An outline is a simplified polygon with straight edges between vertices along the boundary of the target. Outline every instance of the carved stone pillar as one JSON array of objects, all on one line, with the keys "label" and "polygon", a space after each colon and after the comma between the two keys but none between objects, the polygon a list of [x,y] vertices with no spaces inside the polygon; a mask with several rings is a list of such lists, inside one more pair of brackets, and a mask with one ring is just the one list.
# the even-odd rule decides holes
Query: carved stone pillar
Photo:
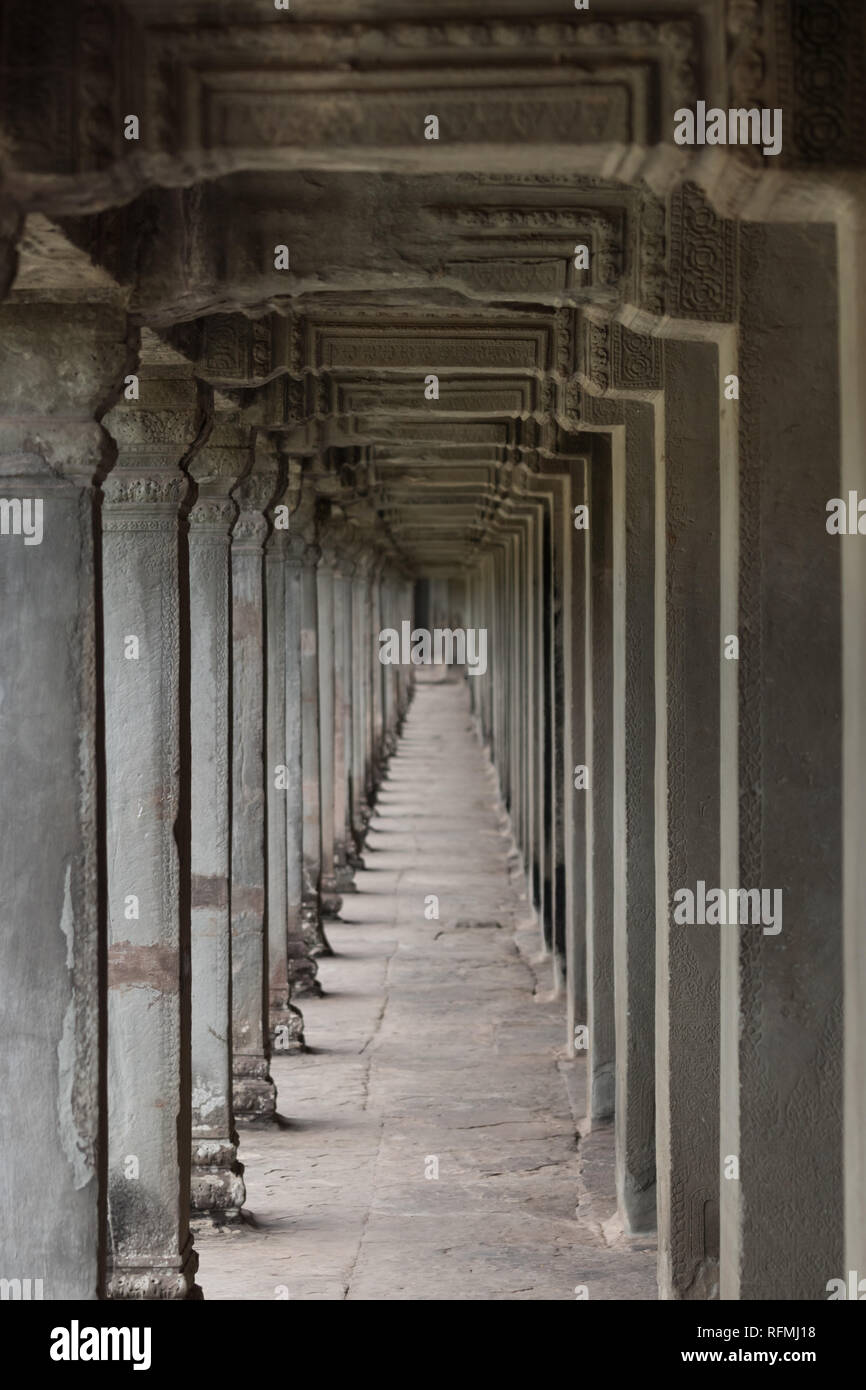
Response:
[{"label": "carved stone pillar", "polygon": [[231,865],[234,1105],[237,1118],[248,1120],[271,1120],[276,1108],[276,1089],[270,1076],[266,995],[266,905],[264,687],[265,682],[263,553],[269,527],[265,514],[278,488],[279,470],[274,450],[267,439],[256,439],[254,469],[234,490],[240,511],[232,533],[232,709],[233,743]]},{"label": "carved stone pillar", "polygon": [[[15,813],[5,815],[0,847],[3,890],[0,912],[0,976],[4,993],[0,1037],[4,1084],[0,1089],[0,1165],[3,1212],[2,1272],[5,1277],[43,1278],[45,1298],[93,1300],[103,1291],[100,1251],[100,938],[104,923],[99,886],[99,804],[103,793],[97,744],[98,538],[94,487],[111,461],[108,439],[93,414],[122,380],[128,355],[126,318],[120,306],[14,302],[0,307],[0,494],[19,526],[0,538],[0,628],[3,656],[3,701],[0,728],[4,798]],[[70,351],[76,354],[76,371],[64,370]]]},{"label": "carved stone pillar", "polygon": [[682,924],[674,920],[675,893],[719,884],[720,663],[719,516],[720,497],[719,364],[715,344],[671,341],[664,344],[665,386],[665,451],[657,463],[657,565],[665,585],[656,584],[656,667],[665,675],[656,681],[656,1050],[656,1121],[660,1295],[664,1298],[697,1300],[718,1297],[719,1215],[719,927]]},{"label": "carved stone pillar", "polygon": [[[267,662],[266,753],[268,971],[271,1048],[281,1051],[300,1051],[304,1049],[303,1018],[299,1009],[290,1003],[289,918],[294,912],[296,933],[299,929],[301,891],[300,856],[289,853],[294,841],[294,824],[300,825],[301,779],[299,691],[290,690],[289,682],[296,677],[299,624],[297,594],[290,595],[290,587],[296,588],[297,569],[288,565],[290,542],[288,528],[294,482],[286,467],[274,506],[274,525],[266,545],[266,636]],[[303,952],[309,967],[315,972],[315,963]],[[290,640],[293,660],[289,659]]]},{"label": "carved stone pillar", "polygon": [[653,982],[655,970],[655,654],[654,650],[655,482],[659,446],[654,409],[645,402],[625,402],[624,427],[612,440],[614,603],[614,743],[613,821],[617,844],[614,859],[614,990],[616,1053],[616,1171],[619,1208],[626,1230],[636,1233],[653,1229],[656,1222],[655,1143],[655,1019]]},{"label": "carved stone pillar", "polygon": [[352,589],[352,666],[351,670],[352,696],[352,749],[350,827],[355,850],[353,868],[364,868],[360,852],[370,815],[368,796],[369,739],[371,683],[370,664],[373,643],[369,627],[369,580],[372,556],[366,549],[359,555],[355,568]]},{"label": "carved stone pillar", "polygon": [[[304,760],[304,660],[315,660],[315,647],[311,657],[302,657],[306,629],[304,625],[304,590],[315,585],[315,568],[320,551],[310,541],[315,535],[315,495],[309,482],[302,480],[299,505],[292,515],[286,557],[285,604],[286,654],[285,715],[286,762],[289,786],[286,802],[287,873],[287,959],[291,995],[298,998],[322,995],[315,955],[328,945],[322,931],[318,900],[318,848],[315,859],[315,871],[307,882],[304,864],[304,848],[307,793]],[[313,782],[317,796],[317,679],[312,671],[307,682],[316,698],[309,715],[316,746]],[[317,808],[311,822],[318,847],[319,821]]]},{"label": "carved stone pillar", "polygon": [[313,957],[332,954],[323,928],[320,884],[322,857],[320,796],[318,626],[318,564],[322,553],[318,544],[318,508],[312,476],[302,480],[302,494],[294,532],[302,542],[300,584],[301,614],[300,652],[302,717],[302,798],[303,802],[302,855],[303,887],[301,924],[302,934],[309,954]]},{"label": "carved stone pillar", "polygon": [[[862,688],[849,711],[843,686],[863,642],[863,608],[849,609],[841,602],[845,556],[864,547],[864,535],[827,534],[827,503],[833,497],[849,500],[842,465],[851,421],[840,410],[837,373],[847,352],[836,306],[856,290],[857,277],[837,279],[845,263],[833,226],[743,224],[738,242],[741,301],[737,366],[724,364],[740,375],[738,485],[724,489],[722,552],[734,597],[721,632],[739,634],[739,660],[721,662],[727,691],[721,804],[723,883],[763,891],[772,907],[759,925],[722,928],[721,977],[721,1298],[735,1300],[826,1300],[829,1280],[866,1269],[845,1259],[844,1141],[853,1142],[852,1115],[843,1113],[843,1063],[854,1059],[843,1043],[843,1010],[857,1012],[856,977],[843,971],[844,894],[863,854],[862,840],[853,847],[854,862],[843,867],[844,783],[861,783],[864,766],[844,761],[843,722],[863,710]],[[738,460],[734,447],[722,457],[729,477]],[[729,1177],[732,1156],[739,1162],[736,1181]]]},{"label": "carved stone pillar", "polygon": [[335,845],[334,824],[336,743],[341,737],[336,726],[335,699],[335,614],[334,591],[338,557],[332,532],[322,537],[322,548],[317,570],[318,629],[319,737],[319,777],[321,844],[320,894],[322,917],[336,918],[342,905],[335,870]]},{"label": "carved stone pillar", "polygon": [[185,754],[188,737],[188,654],[180,604],[187,585],[187,551],[179,510],[190,484],[181,464],[201,427],[196,388],[192,378],[150,380],[142,369],[140,403],[120,402],[105,420],[118,443],[118,464],[105,482],[102,522],[108,952],[108,1297],[175,1299],[197,1296],[194,1278],[197,1262],[189,1227],[190,1167],[189,770]]},{"label": "carved stone pillar", "polygon": [[351,860],[355,858],[350,821],[350,775],[352,751],[351,735],[352,665],[352,576],[354,568],[354,552],[343,531],[337,554],[337,565],[334,575],[334,630],[333,634],[335,758],[334,777],[334,835],[335,879],[340,893],[356,892]]},{"label": "carved stone pillar", "polygon": [[590,517],[587,596],[590,640],[588,682],[591,710],[586,749],[590,770],[590,787],[587,799],[587,967],[588,989],[587,1012],[588,1044],[587,1068],[588,1116],[592,1122],[612,1120],[614,1113],[615,1091],[615,1041],[613,912],[614,870],[613,835],[613,705],[610,697],[613,675],[613,499],[609,439],[601,434],[595,440],[590,476]]},{"label": "carved stone pillar", "polygon": [[369,595],[369,623],[371,652],[370,665],[370,718],[369,743],[370,751],[367,780],[367,791],[368,800],[372,806],[381,778],[384,728],[383,721],[383,694],[385,669],[378,658],[381,647],[379,635],[384,625],[382,618],[382,573],[385,562],[384,556],[380,554],[375,557],[371,569]]},{"label": "carved stone pillar", "polygon": [[198,485],[197,499],[189,514],[190,613],[191,877],[192,987],[192,1205],[195,1212],[208,1213],[217,1220],[232,1216],[245,1201],[237,1149],[232,1092],[232,944],[230,892],[231,772],[231,582],[230,533],[239,509],[229,494],[250,464],[250,430],[231,419],[215,426],[206,446],[189,465]]},{"label": "carved stone pillar", "polygon": [[[382,696],[382,745],[380,754],[383,764],[392,755],[396,747],[396,667],[392,664],[382,666],[380,662],[380,668],[383,673]],[[381,628],[394,630],[400,633],[400,621],[395,601],[393,576],[386,572],[382,577],[380,585],[381,621]]]}]

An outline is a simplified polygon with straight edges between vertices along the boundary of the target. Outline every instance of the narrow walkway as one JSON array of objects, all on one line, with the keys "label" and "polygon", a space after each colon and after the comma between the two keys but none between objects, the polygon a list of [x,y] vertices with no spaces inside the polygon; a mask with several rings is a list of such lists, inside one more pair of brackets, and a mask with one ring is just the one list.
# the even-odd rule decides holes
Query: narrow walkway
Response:
[{"label": "narrow walkway", "polygon": [[[343,921],[328,926],[336,957],[319,962],[325,998],[303,1002],[309,1055],[273,1059],[282,1121],[277,1129],[242,1133],[249,1220],[238,1233],[198,1235],[200,1283],[207,1299],[574,1300],[576,1286],[585,1284],[590,1299],[655,1298],[655,1257],[651,1241],[624,1241],[611,1218],[612,1149],[610,1131],[589,1137],[596,1158],[579,1169],[574,1113],[581,1113],[578,1080],[584,1063],[564,1060],[562,1005],[543,995],[550,967],[537,959],[539,939],[509,874],[507,833],[491,768],[472,730],[466,691],[459,683],[420,683],[371,825],[357,893],[344,899]],[[438,898],[438,920],[424,916],[432,894]],[[596,1192],[585,1189],[593,1168],[599,1177]]]}]

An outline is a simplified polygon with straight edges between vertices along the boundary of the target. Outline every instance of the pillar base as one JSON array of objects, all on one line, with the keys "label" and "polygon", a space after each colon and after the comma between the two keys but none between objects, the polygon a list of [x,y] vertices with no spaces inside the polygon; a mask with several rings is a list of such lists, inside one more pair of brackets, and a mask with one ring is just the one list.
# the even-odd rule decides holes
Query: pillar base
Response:
[{"label": "pillar base", "polygon": [[234,1060],[233,1095],[233,1107],[236,1120],[248,1123],[272,1123],[276,1112],[276,1087],[269,1074],[267,1060],[260,1056],[245,1056],[236,1054]]},{"label": "pillar base", "polygon": [[302,933],[310,955],[315,958],[334,954],[325,934],[321,919],[328,917],[336,918],[343,903],[335,891],[326,897],[322,894],[316,899],[305,900],[302,909]]},{"label": "pillar base", "polygon": [[299,1009],[285,1000],[272,1001],[269,1014],[269,1023],[272,1053],[305,1052],[304,1025],[303,1015]]},{"label": "pillar base", "polygon": [[246,1197],[242,1166],[237,1160],[237,1145],[231,1139],[193,1139],[191,1181],[191,1214],[203,1221],[207,1218],[219,1225],[240,1219],[240,1212]]},{"label": "pillar base", "polygon": [[[309,997],[321,997],[323,992],[318,979],[318,967],[304,934],[303,922],[299,921],[297,927],[288,940],[287,951],[287,966],[289,990],[289,999]],[[309,907],[311,911],[315,910],[315,905],[311,900]]]},{"label": "pillar base", "polygon": [[341,894],[358,892],[354,879],[354,870],[351,865],[347,852],[345,859],[340,862],[335,863],[334,878],[337,892]]},{"label": "pillar base", "polygon": [[[336,890],[336,884],[333,892],[321,892],[321,919],[326,920],[335,920],[339,918],[339,914],[342,907],[342,898]],[[326,955],[334,954],[329,946],[327,951],[314,949],[313,954]]]},{"label": "pillar base", "polygon": [[159,1261],[147,1256],[135,1257],[116,1263],[109,1269],[106,1284],[106,1297],[110,1300],[143,1301],[175,1301],[182,1300],[199,1301],[203,1299],[202,1289],[194,1282],[198,1266],[198,1255],[194,1248],[192,1235],[189,1235],[184,1249],[177,1258]]},{"label": "pillar base", "polygon": [[324,991],[317,977],[318,972],[315,959],[306,953],[306,948],[304,955],[298,958],[296,962],[289,958],[289,980],[292,999],[317,998],[322,998]]}]

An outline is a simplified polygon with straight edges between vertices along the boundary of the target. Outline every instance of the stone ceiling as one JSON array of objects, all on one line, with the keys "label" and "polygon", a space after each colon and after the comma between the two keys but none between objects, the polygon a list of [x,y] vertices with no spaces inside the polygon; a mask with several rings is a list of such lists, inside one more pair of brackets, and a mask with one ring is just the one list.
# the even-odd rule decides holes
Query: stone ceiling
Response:
[{"label": "stone ceiling", "polygon": [[[597,0],[580,13],[566,0],[369,0],[295,0],[282,12],[270,0],[35,4],[14,0],[3,7],[0,43],[0,211],[25,218],[14,295],[124,295],[132,320],[177,354],[260,427],[282,431],[288,448],[326,461],[334,495],[374,516],[417,572],[461,566],[485,535],[501,504],[542,461],[576,453],[587,394],[660,387],[658,332],[669,322],[731,323],[736,317],[734,212],[748,207],[773,177],[780,197],[812,170],[855,172],[865,151],[849,146],[859,123],[840,114],[862,99],[862,30],[854,3],[802,5],[798,0]],[[700,99],[723,105],[782,105],[787,121],[783,155],[769,162],[753,149],[686,149],[673,144],[674,111]],[[828,83],[797,81],[818,49]],[[137,117],[139,140],[123,137],[129,115]],[[439,139],[424,138],[430,114],[439,120]],[[278,246],[288,248],[288,269],[274,267]],[[577,246],[588,247],[588,269],[575,265]]]}]

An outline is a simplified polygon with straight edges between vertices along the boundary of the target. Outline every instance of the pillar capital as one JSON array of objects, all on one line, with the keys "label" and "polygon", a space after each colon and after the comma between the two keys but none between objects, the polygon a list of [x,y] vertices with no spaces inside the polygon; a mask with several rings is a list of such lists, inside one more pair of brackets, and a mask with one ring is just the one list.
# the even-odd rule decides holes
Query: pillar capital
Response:
[{"label": "pillar capital", "polygon": [[342,541],[344,532],[343,524],[331,514],[319,530],[319,542],[320,554],[318,565],[320,571],[336,576],[340,571]]},{"label": "pillar capital", "polygon": [[232,494],[238,504],[239,512],[232,533],[233,549],[262,550],[270,533],[272,523],[269,515],[280,493],[284,473],[279,456],[273,443],[267,436],[257,436],[254,447],[254,459],[252,469],[237,485]]},{"label": "pillar capital", "polygon": [[[86,489],[98,483],[111,468],[110,440],[95,418],[121,389],[125,371],[133,368],[137,339],[120,302],[55,304],[41,301],[13,301],[0,306],[0,453],[5,487],[21,485],[53,490],[70,485]],[[74,351],[76,370],[69,371],[68,358]]]},{"label": "pillar capital", "polygon": [[[300,492],[300,475],[301,463],[298,458],[288,456],[280,451],[279,444],[275,439],[275,447],[277,451],[278,473],[276,489],[270,502],[265,509],[266,518],[270,529],[266,544],[267,554],[284,562],[288,561],[292,548],[293,519],[298,507]],[[290,525],[286,525],[286,518],[283,511],[287,513]]]},{"label": "pillar capital", "polygon": [[288,563],[315,571],[321,557],[321,549],[318,542],[319,536],[320,505],[316,494],[314,479],[308,471],[298,477],[297,484],[298,490],[297,505],[291,516],[290,539],[288,550]]},{"label": "pillar capital", "polygon": [[375,563],[375,555],[370,546],[369,539],[359,539],[354,568],[354,578],[364,581],[369,580],[373,571]]},{"label": "pillar capital", "polygon": [[136,529],[160,514],[172,518],[189,493],[190,481],[183,464],[206,425],[196,382],[191,374],[187,378],[147,376],[142,369],[139,400],[133,402],[122,400],[104,418],[103,423],[117,446],[117,463],[103,485],[107,524],[113,528]]},{"label": "pillar capital", "polygon": [[188,471],[197,485],[197,497],[189,515],[190,526],[224,537],[228,535],[238,515],[238,504],[231,495],[238,482],[250,470],[253,428],[240,421],[239,417],[225,417],[217,419],[205,445],[189,463]]},{"label": "pillar capital", "polygon": [[285,551],[287,564],[294,568],[314,570],[319,562],[321,551],[317,545],[309,544],[302,535],[288,534]]}]

